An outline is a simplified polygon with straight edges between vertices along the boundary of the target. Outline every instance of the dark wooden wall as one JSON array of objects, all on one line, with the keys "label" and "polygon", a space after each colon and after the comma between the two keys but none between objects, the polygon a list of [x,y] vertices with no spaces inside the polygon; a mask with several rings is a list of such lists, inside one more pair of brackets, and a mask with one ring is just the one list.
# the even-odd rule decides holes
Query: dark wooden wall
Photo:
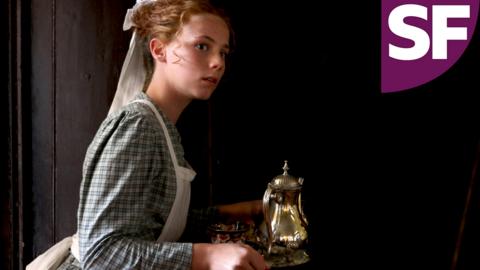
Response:
[{"label": "dark wooden wall", "polygon": [[13,180],[10,176],[10,164],[12,151],[10,149],[11,144],[10,140],[11,136],[10,117],[10,95],[11,91],[5,91],[11,89],[11,85],[9,79],[11,62],[9,58],[10,56],[10,31],[11,27],[10,22],[10,12],[9,1],[2,1],[0,4],[0,33],[4,38],[0,42],[0,58],[5,60],[1,61],[1,67],[0,77],[1,87],[4,91],[0,92],[1,107],[0,117],[3,128],[1,132],[0,147],[0,176],[2,180],[0,180],[0,244],[0,269],[12,269],[13,259],[13,246],[15,233],[13,231],[12,223],[13,219],[11,195],[12,187],[11,187]]},{"label": "dark wooden wall", "polygon": [[131,6],[133,1],[69,1],[41,1],[31,0],[31,78],[30,107],[25,110],[31,112],[31,137],[27,138],[31,146],[31,212],[32,248],[32,255],[36,256],[54,243],[76,231],[76,213],[83,160],[86,149],[100,123],[105,117],[114,94],[124,56],[128,48],[129,34],[123,32],[121,27],[126,9]]},{"label": "dark wooden wall", "polygon": [[[304,200],[306,214],[310,221],[310,247],[315,269],[346,269],[350,267],[377,269],[411,269],[412,263],[423,269],[450,269],[474,161],[475,149],[480,136],[476,66],[479,62],[479,32],[462,59],[448,72],[433,82],[404,93],[381,95],[379,89],[379,3],[352,3],[347,10],[340,4],[326,3],[318,10],[303,5],[281,4],[276,1],[247,2],[217,0],[231,16],[237,39],[237,47],[231,58],[228,73],[209,102],[193,102],[178,122],[188,159],[199,174],[193,185],[193,204],[199,206],[261,198],[268,182],[280,172],[285,159],[290,160],[291,174],[305,178]],[[14,38],[0,45],[10,47],[8,96],[10,123],[7,137],[11,148],[4,167],[9,182],[1,186],[2,198],[2,234],[1,269],[18,269],[56,242],[75,231],[81,168],[86,148],[107,111],[113,96],[130,35],[121,29],[125,12],[135,1],[118,1],[32,0],[19,3],[11,0],[1,4],[10,12],[7,32]],[[468,269],[475,245],[465,240],[469,244],[457,270]],[[344,28],[327,14],[336,14],[351,25]],[[478,187],[473,206],[469,214],[478,212]],[[353,39],[352,32],[362,33],[362,40]],[[470,224],[466,238],[476,235]]]}]

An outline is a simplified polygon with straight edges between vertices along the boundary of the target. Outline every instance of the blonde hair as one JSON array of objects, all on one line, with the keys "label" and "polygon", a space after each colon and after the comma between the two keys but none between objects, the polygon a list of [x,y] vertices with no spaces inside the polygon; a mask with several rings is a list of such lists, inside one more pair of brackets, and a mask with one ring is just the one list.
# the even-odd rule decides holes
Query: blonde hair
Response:
[{"label": "blonde hair", "polygon": [[157,38],[166,43],[170,42],[178,35],[184,24],[188,22],[192,15],[205,13],[215,15],[223,19],[229,28],[231,43],[234,43],[233,37],[233,33],[230,22],[224,11],[214,6],[207,0],[156,0],[140,5],[135,11],[132,16],[133,27],[141,39],[144,44],[144,63],[147,71],[144,89],[148,86],[152,76],[154,67],[154,62],[149,49],[149,41],[153,38]]}]

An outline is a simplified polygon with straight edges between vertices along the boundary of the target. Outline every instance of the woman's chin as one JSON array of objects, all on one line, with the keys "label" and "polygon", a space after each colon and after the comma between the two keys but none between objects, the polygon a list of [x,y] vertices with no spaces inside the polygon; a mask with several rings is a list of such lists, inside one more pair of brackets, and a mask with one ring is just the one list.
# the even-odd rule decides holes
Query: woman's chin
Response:
[{"label": "woman's chin", "polygon": [[213,90],[203,90],[205,91],[200,91],[195,94],[194,98],[198,100],[208,100],[211,96],[213,92]]}]

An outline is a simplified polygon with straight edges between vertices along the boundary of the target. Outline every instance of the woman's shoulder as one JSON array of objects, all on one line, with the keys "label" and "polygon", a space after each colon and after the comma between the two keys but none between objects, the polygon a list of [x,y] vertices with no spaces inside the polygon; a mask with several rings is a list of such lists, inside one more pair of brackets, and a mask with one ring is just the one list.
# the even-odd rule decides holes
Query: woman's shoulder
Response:
[{"label": "woman's shoulder", "polygon": [[142,104],[138,103],[129,103],[116,112],[111,114],[103,121],[102,126],[109,126],[114,127],[120,125],[132,126],[139,127],[151,127],[153,123],[157,121],[155,116],[153,112],[146,106]]},{"label": "woman's shoulder", "polygon": [[148,107],[138,103],[130,103],[119,110],[107,116],[101,124],[95,136],[94,140],[102,140],[107,139],[109,140],[117,138],[119,139],[134,138],[141,136],[145,139],[150,136],[153,139],[159,136],[162,136],[162,132],[154,114]]}]

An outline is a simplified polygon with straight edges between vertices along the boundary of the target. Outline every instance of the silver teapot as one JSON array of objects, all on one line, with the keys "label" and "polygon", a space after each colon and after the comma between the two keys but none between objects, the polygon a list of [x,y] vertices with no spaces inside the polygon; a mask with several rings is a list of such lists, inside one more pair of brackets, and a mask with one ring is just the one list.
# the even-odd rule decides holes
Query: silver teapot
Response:
[{"label": "silver teapot", "polygon": [[266,246],[267,252],[266,260],[270,262],[270,266],[274,267],[289,266],[300,264],[309,261],[309,257],[305,249],[308,235],[307,230],[308,222],[302,208],[301,191],[304,179],[294,177],[288,174],[288,161],[285,161],[283,168],[283,174],[276,176],[268,185],[263,197],[263,205],[264,219],[266,234]]}]

